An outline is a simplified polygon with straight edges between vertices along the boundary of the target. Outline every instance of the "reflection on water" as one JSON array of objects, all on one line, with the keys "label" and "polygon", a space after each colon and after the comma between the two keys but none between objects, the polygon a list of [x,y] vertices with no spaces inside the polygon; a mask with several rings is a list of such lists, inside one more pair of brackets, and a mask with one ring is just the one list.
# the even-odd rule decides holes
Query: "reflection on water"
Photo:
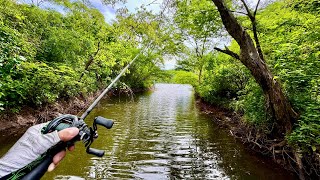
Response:
[{"label": "reflection on water", "polygon": [[273,167],[244,151],[242,145],[238,143],[223,130],[219,129],[207,116],[200,114],[195,105],[192,87],[187,85],[163,84],[156,84],[154,92],[136,96],[134,101],[119,97],[107,100],[101,103],[100,107],[93,111],[88,119],[92,120],[95,116],[99,115],[116,120],[112,130],[99,129],[99,138],[94,142],[93,147],[105,150],[105,156],[101,158],[91,156],[86,154],[82,144],[78,143],[75,152],[70,153],[54,172],[46,174],[43,179],[157,179],[295,179],[289,173],[272,165]]}]

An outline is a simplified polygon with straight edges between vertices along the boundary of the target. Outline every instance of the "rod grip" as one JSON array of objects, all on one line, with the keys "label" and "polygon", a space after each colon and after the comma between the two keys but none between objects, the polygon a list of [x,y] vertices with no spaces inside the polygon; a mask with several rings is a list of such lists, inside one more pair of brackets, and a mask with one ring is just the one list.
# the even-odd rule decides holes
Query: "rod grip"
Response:
[{"label": "rod grip", "polygon": [[22,180],[39,180],[46,172],[49,166],[52,162],[53,158],[52,156],[47,156],[40,164],[29,173],[22,178]]},{"label": "rod grip", "polygon": [[[49,166],[53,161],[53,159],[54,155],[55,155],[61,151],[66,149],[67,145],[65,142],[59,142],[59,143],[51,148],[45,153],[42,156],[40,156],[44,158],[39,161],[42,161],[26,175],[21,179],[24,180],[37,180],[41,178],[46,172]],[[37,162],[34,163],[37,164]]]}]

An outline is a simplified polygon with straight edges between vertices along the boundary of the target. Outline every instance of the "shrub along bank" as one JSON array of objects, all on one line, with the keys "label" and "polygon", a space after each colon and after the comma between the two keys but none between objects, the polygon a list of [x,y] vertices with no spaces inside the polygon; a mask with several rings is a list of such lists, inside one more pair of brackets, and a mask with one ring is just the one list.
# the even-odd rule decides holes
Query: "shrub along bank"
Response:
[{"label": "shrub along bank", "polygon": [[[137,42],[133,40],[129,41],[123,37],[125,32],[125,24],[123,24],[124,19],[120,20],[112,25],[106,23],[103,15],[96,9],[87,6],[80,2],[73,2],[63,1],[55,5],[65,10],[63,14],[53,10],[40,8],[34,5],[17,3],[11,0],[0,0],[0,111],[8,110],[6,111],[16,112],[20,110],[22,106],[37,107],[52,103],[59,99],[66,99],[76,96],[95,92],[104,87],[110,82],[111,78],[116,76],[119,72],[139,51]],[[145,88],[150,86],[153,80],[151,74],[156,74],[155,72],[161,70],[148,57],[141,55],[135,65],[126,74],[118,85],[123,87],[126,84],[132,88]],[[136,77],[144,77],[143,81]],[[147,64],[143,61],[149,61]],[[135,39],[130,37],[127,39]]]},{"label": "shrub along bank", "polygon": [[[295,111],[300,115],[297,121],[294,125],[292,132],[287,134],[285,141],[276,144],[277,140],[273,137],[274,124],[275,122],[270,113],[269,107],[261,89],[249,72],[239,61],[224,54],[210,52],[207,56],[202,74],[202,81],[196,89],[201,98],[208,102],[234,110],[243,115],[242,121],[247,125],[251,127],[250,138],[246,137],[253,144],[264,153],[268,153],[275,158],[284,159],[289,164],[298,165],[300,160],[295,158],[298,153],[301,158],[305,170],[305,174],[316,177],[320,170],[320,87],[320,42],[320,34],[319,1],[291,0],[284,1],[276,2],[259,11],[256,17],[258,23],[257,27],[258,29],[261,46],[265,56],[266,62],[274,75],[274,79],[280,82]],[[244,17],[239,17],[243,26],[251,29],[251,22]],[[233,41],[229,48],[234,52],[239,52],[239,46]],[[190,71],[191,67],[181,67]],[[191,71],[198,73],[195,68]]]}]

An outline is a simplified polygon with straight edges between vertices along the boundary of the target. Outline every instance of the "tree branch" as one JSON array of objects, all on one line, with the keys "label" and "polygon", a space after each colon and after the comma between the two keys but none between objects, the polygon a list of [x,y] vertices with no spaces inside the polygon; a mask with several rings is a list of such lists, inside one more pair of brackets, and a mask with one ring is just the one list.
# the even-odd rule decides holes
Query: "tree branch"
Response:
[{"label": "tree branch", "polygon": [[257,4],[255,8],[254,15],[253,16],[255,17],[257,12],[260,1],[261,0],[258,0]]},{"label": "tree branch", "polygon": [[260,1],[261,0],[258,0],[257,4],[255,8],[254,14],[252,18],[250,18],[252,22],[252,26],[254,37],[254,38],[256,45],[257,50],[259,55],[261,59],[261,60],[265,62],[265,61],[261,47],[258,36],[257,29],[256,15],[257,11]]},{"label": "tree branch", "polygon": [[261,0],[258,0],[257,4],[255,8],[254,14],[252,14],[248,6],[244,0],[241,0],[241,1],[243,4],[248,14],[247,14],[250,19],[252,23],[252,27],[254,38],[254,40],[256,44],[256,48],[261,59],[261,60],[265,62],[265,61],[261,47],[258,36],[257,29],[256,15],[257,11],[260,1]]},{"label": "tree branch", "polygon": [[218,51],[233,57],[236,59],[240,60],[240,56],[236,53],[235,53],[232,51],[226,48],[225,50],[219,49],[221,48],[214,47],[214,49]]},{"label": "tree branch", "polygon": [[229,10],[231,12],[241,14],[248,16],[250,16],[246,13],[237,11]]},{"label": "tree branch", "polygon": [[100,50],[100,40],[98,43],[98,47],[96,52],[92,55],[90,55],[88,62],[87,62],[84,70],[81,75],[79,79],[79,83],[84,75],[85,71],[87,71],[89,67],[93,62],[95,57],[98,53]]},{"label": "tree branch", "polygon": [[201,58],[204,54],[205,50],[205,44],[207,40],[207,33],[206,35],[202,45],[201,56]]},{"label": "tree branch", "polygon": [[248,6],[244,0],[241,0],[241,1],[243,4],[247,12],[247,15],[249,16],[250,20],[253,16]]},{"label": "tree branch", "polygon": [[254,18],[252,22],[252,26],[254,37],[254,38],[256,45],[257,50],[259,55],[261,59],[261,60],[265,62],[265,61],[261,47],[258,36],[257,29],[257,23],[255,17]]},{"label": "tree branch", "polygon": [[144,6],[150,6],[152,4],[156,4],[154,3],[158,0],[155,0],[150,3]]}]

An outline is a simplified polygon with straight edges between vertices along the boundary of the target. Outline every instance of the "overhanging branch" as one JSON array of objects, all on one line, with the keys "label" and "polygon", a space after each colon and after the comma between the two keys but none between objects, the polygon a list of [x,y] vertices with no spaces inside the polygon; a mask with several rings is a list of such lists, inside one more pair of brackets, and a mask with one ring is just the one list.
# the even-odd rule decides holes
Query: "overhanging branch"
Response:
[{"label": "overhanging branch", "polygon": [[261,0],[258,0],[257,4],[255,8],[254,15],[253,16],[255,17],[257,12],[260,1]]},{"label": "overhanging branch", "polygon": [[214,49],[218,51],[233,57],[236,59],[240,60],[240,56],[236,53],[228,49],[227,48],[223,50],[224,49],[222,49],[215,47]]},{"label": "overhanging branch", "polygon": [[253,34],[254,36],[254,40],[256,44],[256,48],[258,52],[259,56],[263,62],[264,61],[265,61],[261,47],[258,36],[257,30],[257,26],[256,15],[260,1],[261,0],[257,0],[259,1],[257,2],[253,15],[245,1],[243,0],[240,1],[243,3],[243,4],[247,12],[247,15],[251,21],[252,25]]}]

